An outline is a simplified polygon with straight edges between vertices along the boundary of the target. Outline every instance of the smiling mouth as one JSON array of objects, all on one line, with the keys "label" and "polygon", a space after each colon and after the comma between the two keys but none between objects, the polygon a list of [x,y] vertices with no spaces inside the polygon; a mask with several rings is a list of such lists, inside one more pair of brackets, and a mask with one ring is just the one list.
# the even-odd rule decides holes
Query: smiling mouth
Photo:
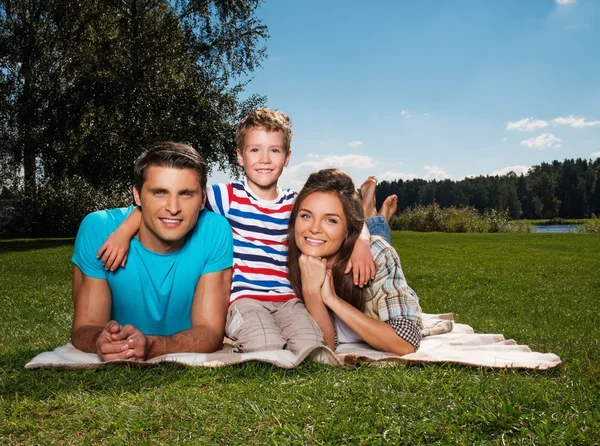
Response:
[{"label": "smiling mouth", "polygon": [[182,222],[183,220],[178,219],[164,218],[159,218],[160,221],[166,225],[171,226],[177,225],[178,224]]},{"label": "smiling mouth", "polygon": [[259,173],[263,174],[267,174],[272,172],[272,169],[257,169],[256,171]]},{"label": "smiling mouth", "polygon": [[307,237],[305,237],[305,239],[309,244],[322,245],[326,243],[326,242],[322,240],[314,239]]}]

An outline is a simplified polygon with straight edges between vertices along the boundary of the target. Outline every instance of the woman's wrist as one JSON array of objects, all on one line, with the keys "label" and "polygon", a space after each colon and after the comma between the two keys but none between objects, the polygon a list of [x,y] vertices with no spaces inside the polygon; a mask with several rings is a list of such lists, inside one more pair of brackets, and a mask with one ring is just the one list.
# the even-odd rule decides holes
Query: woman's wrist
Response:
[{"label": "woman's wrist", "polygon": [[338,295],[334,293],[323,299],[323,302],[326,307],[335,313],[336,312],[336,308],[339,308],[339,304],[341,300]]}]

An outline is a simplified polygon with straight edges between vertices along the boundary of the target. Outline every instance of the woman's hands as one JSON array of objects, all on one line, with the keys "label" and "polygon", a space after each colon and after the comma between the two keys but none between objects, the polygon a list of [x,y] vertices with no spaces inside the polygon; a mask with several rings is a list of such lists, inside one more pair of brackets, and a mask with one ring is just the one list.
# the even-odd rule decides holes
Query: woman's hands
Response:
[{"label": "woman's hands", "polygon": [[301,275],[302,287],[302,291],[305,301],[309,301],[312,303],[321,302],[321,289],[325,280],[326,274],[326,259],[309,256],[302,254],[299,259],[299,264]]},{"label": "woman's hands", "polygon": [[301,274],[302,286],[302,292],[305,304],[308,311],[322,330],[324,339],[326,345],[333,350],[335,349],[335,330],[331,319],[329,315],[325,301],[329,301],[332,297],[333,287],[331,272],[327,270],[326,260],[320,258],[301,255],[299,259],[299,265]]},{"label": "woman's hands", "polygon": [[334,305],[337,299],[340,299],[335,292],[332,270],[328,269],[326,271],[325,279],[323,285],[321,289],[321,295],[322,301],[324,305],[331,309],[332,305]]},{"label": "woman's hands", "polygon": [[302,283],[302,291],[307,305],[312,304],[322,304],[329,307],[338,297],[335,293],[332,271],[327,269],[326,260],[322,258],[313,257],[302,254],[299,259],[299,263]]}]

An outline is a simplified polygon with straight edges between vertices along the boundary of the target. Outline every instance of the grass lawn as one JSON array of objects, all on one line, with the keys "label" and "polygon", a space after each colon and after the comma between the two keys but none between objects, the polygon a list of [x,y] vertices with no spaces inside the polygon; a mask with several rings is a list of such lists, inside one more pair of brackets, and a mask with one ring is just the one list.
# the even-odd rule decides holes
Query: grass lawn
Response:
[{"label": "grass lawn", "polygon": [[500,333],[538,351],[557,353],[565,362],[560,368],[548,371],[522,371],[506,369],[482,369],[445,365],[343,369],[307,362],[290,372],[263,364],[248,364],[211,370],[167,365],[151,368],[119,367],[102,371],[61,372],[40,370],[24,371],[24,364],[38,353],[68,342],[72,311],[70,287],[72,240],[0,241],[0,300],[4,308],[0,315],[0,444],[121,444],[125,443],[264,444],[416,444],[420,443],[495,444],[600,444],[600,330],[598,322],[600,287],[600,234],[454,234],[395,232],[393,242],[401,256],[406,278],[419,295],[424,312],[454,312],[457,321],[472,325],[477,332]]}]

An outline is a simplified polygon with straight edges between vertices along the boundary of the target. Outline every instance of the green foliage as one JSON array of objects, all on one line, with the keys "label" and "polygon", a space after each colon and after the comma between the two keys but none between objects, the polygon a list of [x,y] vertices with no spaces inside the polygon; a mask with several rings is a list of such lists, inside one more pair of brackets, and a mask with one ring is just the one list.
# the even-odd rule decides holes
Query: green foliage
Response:
[{"label": "green foliage", "polygon": [[255,16],[260,0],[155,0],[90,1],[64,0],[3,0],[0,4],[0,163],[2,168],[24,176],[23,183],[31,200],[36,201],[37,184],[43,177],[48,183],[78,174],[95,186],[109,187],[114,182],[126,184],[130,178],[132,163],[143,148],[158,140],[175,140],[190,143],[202,154],[210,166],[228,167],[236,173],[234,134],[235,124],[248,110],[264,102],[264,98],[251,94],[245,101],[239,98],[247,83],[239,81],[259,66],[266,54],[262,44],[268,36],[266,27]]},{"label": "green foliage", "polygon": [[76,176],[51,183],[46,183],[39,185],[36,200],[25,194],[19,194],[12,202],[12,209],[7,213],[7,218],[0,222],[0,236],[22,236],[34,233],[44,237],[67,236],[74,236],[82,220],[88,213],[101,209],[127,206],[132,204],[131,188],[124,186],[119,187],[118,183],[112,184],[112,190],[98,188],[93,186],[83,178]]},{"label": "green foliage", "polygon": [[525,222],[511,221],[508,212],[500,212],[493,209],[482,215],[474,207],[457,207],[441,208],[438,203],[426,206],[416,206],[408,209],[390,219],[390,227],[394,230],[425,232],[476,232],[480,233],[489,232],[531,232],[531,225]]},{"label": "green foliage", "polygon": [[526,175],[517,176],[514,171],[502,176],[487,176],[469,177],[459,181],[454,181],[447,179],[439,181],[411,180],[383,181],[378,184],[376,191],[376,203],[383,203],[386,197],[395,193],[399,200],[398,205],[400,211],[420,205],[426,206],[436,202],[441,208],[460,207],[472,207],[482,214],[494,210],[503,214],[507,213],[512,220],[522,219],[583,218],[590,217],[593,213],[600,214],[600,157],[594,161],[582,159],[566,159],[562,162],[542,163],[538,166],[533,166]]},{"label": "green foliage", "polygon": [[500,333],[536,351],[557,353],[563,361],[562,367],[549,371],[474,368],[442,364],[424,366],[344,369],[308,362],[293,370],[281,370],[264,363],[210,369],[188,368],[165,364],[157,367],[117,367],[99,371],[24,371],[25,363],[40,352],[68,342],[72,315],[70,291],[72,240],[0,240],[0,299],[3,303],[0,326],[0,444],[315,444],[600,444],[600,361],[598,357],[600,332],[597,321],[597,299],[600,240],[598,234],[464,234],[394,232],[393,245],[401,255],[403,268],[410,285],[417,291],[426,313],[453,311],[456,319],[483,333]]},{"label": "green foliage", "polygon": [[580,232],[591,233],[600,233],[600,217],[594,216],[595,217],[591,219],[587,219],[579,226],[579,230]]}]

